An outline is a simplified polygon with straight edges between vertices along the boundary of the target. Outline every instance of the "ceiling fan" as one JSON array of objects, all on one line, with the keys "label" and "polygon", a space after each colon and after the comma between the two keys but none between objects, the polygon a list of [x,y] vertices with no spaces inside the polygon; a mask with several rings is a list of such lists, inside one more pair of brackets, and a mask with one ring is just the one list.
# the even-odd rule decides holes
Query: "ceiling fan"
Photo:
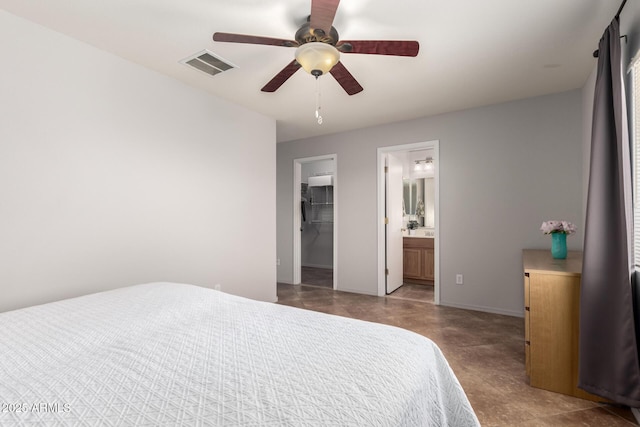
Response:
[{"label": "ceiling fan", "polygon": [[369,54],[416,57],[420,46],[417,41],[395,40],[359,40],[347,41],[339,40],[338,32],[332,25],[340,0],[311,0],[311,12],[307,23],[303,24],[297,31],[293,40],[238,34],[216,32],[213,36],[213,41],[292,47],[297,47],[295,58],[260,90],[264,92],[274,92],[283,84],[301,67],[316,78],[328,72],[332,75],[347,93],[351,95],[361,92],[363,88],[340,61],[340,53],[349,54]]}]

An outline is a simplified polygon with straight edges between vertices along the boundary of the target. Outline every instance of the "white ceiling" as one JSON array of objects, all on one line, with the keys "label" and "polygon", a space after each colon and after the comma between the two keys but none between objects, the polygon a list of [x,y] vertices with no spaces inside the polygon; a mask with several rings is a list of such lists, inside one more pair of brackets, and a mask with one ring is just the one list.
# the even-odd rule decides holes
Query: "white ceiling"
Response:
[{"label": "white ceiling", "polygon": [[[172,77],[277,120],[277,138],[279,142],[347,130],[579,88],[583,85],[595,64],[592,54],[603,32],[617,11],[619,0],[461,0],[457,1],[413,0],[341,0],[334,23],[342,40],[389,39],[410,39],[420,41],[420,51],[417,58],[349,54],[342,56],[342,62],[364,88],[363,92],[349,97],[331,76],[321,76],[323,124],[319,126],[315,119],[315,84],[311,76],[300,70],[275,93],[264,93],[259,90],[294,57],[295,48],[212,42],[212,34],[217,31],[291,39],[299,26],[305,22],[310,10],[310,0],[59,0],[46,2],[39,0],[0,0],[0,8]],[[239,67],[212,77],[182,65],[179,61],[206,48]]]}]

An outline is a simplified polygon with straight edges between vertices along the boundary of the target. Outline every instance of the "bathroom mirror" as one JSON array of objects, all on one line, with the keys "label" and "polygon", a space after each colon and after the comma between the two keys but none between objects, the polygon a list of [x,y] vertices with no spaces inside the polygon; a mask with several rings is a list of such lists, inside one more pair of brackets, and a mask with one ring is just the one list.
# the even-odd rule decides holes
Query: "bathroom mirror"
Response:
[{"label": "bathroom mirror", "polygon": [[416,215],[416,212],[418,200],[424,201],[423,193],[424,189],[424,178],[418,179],[414,179],[405,178],[403,181],[404,209],[405,215]]},{"label": "bathroom mirror", "polygon": [[403,182],[403,215],[415,215],[415,206],[414,201],[416,197],[416,190],[414,185],[413,187],[413,180],[404,177]]},{"label": "bathroom mirror", "polygon": [[[433,178],[419,178],[415,179],[405,178],[403,181],[403,199],[404,215],[415,218],[409,218],[417,220],[420,226],[432,228],[435,227],[435,190]],[[422,201],[422,210],[417,209]]]}]

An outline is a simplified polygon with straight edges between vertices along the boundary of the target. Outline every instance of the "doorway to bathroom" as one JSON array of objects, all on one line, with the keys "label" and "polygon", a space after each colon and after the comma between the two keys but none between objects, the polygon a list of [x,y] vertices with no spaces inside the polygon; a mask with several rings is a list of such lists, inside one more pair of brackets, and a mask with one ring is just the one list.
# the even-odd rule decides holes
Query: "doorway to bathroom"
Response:
[{"label": "doorway to bathroom", "polygon": [[425,292],[433,295],[431,301],[438,305],[440,301],[439,256],[439,140],[378,148],[378,296],[401,296],[405,298],[424,298]]},{"label": "doorway to bathroom", "polygon": [[332,289],[337,289],[337,214],[337,158],[336,154],[294,159],[294,241],[293,284],[301,284]]}]

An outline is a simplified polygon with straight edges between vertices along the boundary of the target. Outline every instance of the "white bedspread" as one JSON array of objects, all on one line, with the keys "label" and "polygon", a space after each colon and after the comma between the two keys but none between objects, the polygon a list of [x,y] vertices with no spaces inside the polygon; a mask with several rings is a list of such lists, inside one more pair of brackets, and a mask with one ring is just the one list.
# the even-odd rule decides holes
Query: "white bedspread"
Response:
[{"label": "white bedspread", "polygon": [[402,329],[241,298],[195,286],[155,282],[0,314],[0,425],[132,425],[305,426],[474,426],[479,424],[462,389],[436,344],[422,336]]}]

